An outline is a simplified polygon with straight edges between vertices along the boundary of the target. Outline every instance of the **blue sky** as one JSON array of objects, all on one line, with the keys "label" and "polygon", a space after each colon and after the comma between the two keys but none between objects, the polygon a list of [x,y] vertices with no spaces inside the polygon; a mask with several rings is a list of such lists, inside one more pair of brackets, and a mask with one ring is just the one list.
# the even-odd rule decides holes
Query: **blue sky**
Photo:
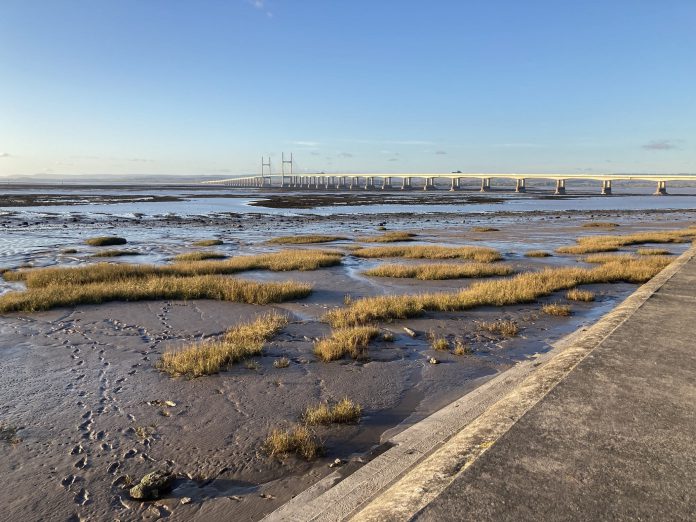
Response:
[{"label": "blue sky", "polygon": [[281,151],[294,152],[298,167],[312,171],[445,172],[456,170],[479,172],[696,172],[696,2],[692,0],[617,0],[562,2],[555,0],[419,1],[399,0],[0,0],[0,175],[50,174],[238,174],[258,171],[261,154],[270,154],[277,168]]}]

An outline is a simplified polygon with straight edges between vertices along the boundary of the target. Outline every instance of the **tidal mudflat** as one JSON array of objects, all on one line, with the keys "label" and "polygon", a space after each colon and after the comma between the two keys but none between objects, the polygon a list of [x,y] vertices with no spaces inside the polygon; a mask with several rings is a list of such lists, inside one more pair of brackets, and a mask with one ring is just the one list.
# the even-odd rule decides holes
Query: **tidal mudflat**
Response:
[{"label": "tidal mudflat", "polygon": [[[56,297],[55,304],[34,312],[29,307],[3,312],[0,322],[0,380],[2,519],[142,520],[170,515],[173,520],[215,520],[220,514],[240,520],[257,520],[334,469],[354,470],[379,450],[379,443],[519,362],[550,350],[556,340],[596,320],[685,249],[695,235],[696,211],[597,210],[464,213],[454,211],[344,214],[214,213],[118,214],[116,204],[112,213],[92,214],[88,205],[54,213],[7,210],[3,217],[0,307],[31,291]],[[129,487],[154,469],[172,473],[171,490],[155,501],[130,499]],[[86,244],[94,237],[124,238],[117,248],[140,255],[94,256],[112,247]],[[88,295],[100,287],[100,302],[76,300],[66,307],[64,295]],[[191,278],[206,278],[206,295],[191,293]],[[214,292],[231,281],[249,281],[242,291]],[[209,350],[215,364],[201,364],[197,350]],[[186,350],[194,355],[172,363],[171,356]],[[106,260],[118,268],[93,268]],[[293,285],[280,292],[275,282]]]}]

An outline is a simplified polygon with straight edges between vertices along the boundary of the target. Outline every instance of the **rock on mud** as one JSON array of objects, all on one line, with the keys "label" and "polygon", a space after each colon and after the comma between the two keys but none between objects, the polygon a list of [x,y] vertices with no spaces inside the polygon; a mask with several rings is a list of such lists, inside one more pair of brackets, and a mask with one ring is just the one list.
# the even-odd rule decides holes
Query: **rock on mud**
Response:
[{"label": "rock on mud", "polygon": [[154,471],[144,476],[139,483],[129,490],[131,498],[139,500],[155,500],[160,498],[171,490],[174,476],[169,472],[161,471]]}]

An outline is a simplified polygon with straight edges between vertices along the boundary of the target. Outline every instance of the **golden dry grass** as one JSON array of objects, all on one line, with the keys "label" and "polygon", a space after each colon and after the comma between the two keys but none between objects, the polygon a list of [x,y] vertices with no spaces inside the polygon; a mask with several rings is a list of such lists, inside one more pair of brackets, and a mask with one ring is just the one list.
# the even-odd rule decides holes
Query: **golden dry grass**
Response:
[{"label": "golden dry grass", "polygon": [[591,291],[578,289],[570,289],[566,294],[566,298],[571,301],[590,302],[595,300],[595,293]]},{"label": "golden dry grass", "polygon": [[173,259],[177,262],[195,261],[199,261],[213,259],[222,259],[227,256],[223,253],[211,251],[199,251],[195,252],[189,252],[176,255]]},{"label": "golden dry grass", "polygon": [[4,279],[12,281],[24,281],[29,288],[43,287],[49,285],[80,285],[101,282],[115,282],[127,279],[136,279],[156,277],[178,277],[232,274],[255,269],[264,269],[274,271],[285,271],[296,270],[305,271],[340,264],[342,257],[340,253],[317,250],[284,250],[279,252],[235,257],[219,261],[183,262],[166,265],[97,263],[75,267],[54,267],[8,271],[3,274]]},{"label": "golden dry grass", "polygon": [[494,227],[486,226],[474,226],[476,227],[472,227],[471,231],[474,232],[480,233],[489,232],[495,232],[501,230],[499,229]]},{"label": "golden dry grass", "polygon": [[364,271],[363,274],[368,276],[400,278],[413,278],[421,280],[437,280],[511,275],[515,270],[508,265],[483,263],[468,263],[466,264],[421,264],[417,265],[401,264],[386,264]]},{"label": "golden dry grass", "polygon": [[403,231],[392,231],[377,236],[365,237],[361,237],[357,238],[357,241],[366,242],[373,242],[386,243],[408,241],[412,241],[417,234]]},{"label": "golden dry grass", "polygon": [[637,255],[672,255],[670,251],[665,249],[660,249],[656,248],[652,249],[648,248],[641,248],[636,250]]},{"label": "golden dry grass", "polygon": [[217,239],[205,239],[203,240],[199,240],[192,243],[193,246],[201,247],[205,247],[222,245],[224,241]]},{"label": "golden dry grass", "polygon": [[90,257],[104,258],[111,257],[130,256],[141,255],[141,253],[137,251],[130,250],[108,249],[106,250],[102,250],[96,253],[95,253]]},{"label": "golden dry grass", "polygon": [[355,359],[367,357],[367,349],[369,342],[380,334],[380,329],[370,326],[352,326],[352,327],[336,329],[330,336],[320,340],[315,343],[314,350],[315,355],[321,360],[326,362],[340,359],[346,355],[349,355]]},{"label": "golden dry grass", "polygon": [[348,238],[341,236],[319,235],[305,235],[301,236],[282,236],[268,240],[267,243],[272,244],[309,244],[324,243],[342,240],[347,240]]},{"label": "golden dry grass", "polygon": [[311,430],[305,426],[298,425],[288,429],[273,429],[266,439],[263,445],[263,449],[270,457],[279,456],[283,456],[292,453],[310,460],[314,458],[320,454],[322,450],[322,444]]},{"label": "golden dry grass", "polygon": [[191,344],[175,351],[168,351],[163,354],[157,364],[157,368],[172,376],[185,375],[191,377],[197,377],[217,373],[232,364],[241,360],[261,353],[264,343],[271,338],[287,324],[288,320],[286,316],[275,312],[270,312],[259,317],[253,321],[241,324],[230,329],[219,339],[210,340]]},{"label": "golden dry grass", "polygon": [[473,349],[470,346],[466,345],[462,339],[456,339],[453,351],[454,355],[460,356],[473,353]]},{"label": "golden dry grass", "polygon": [[113,236],[100,236],[85,240],[85,244],[92,246],[109,246],[122,245],[127,243],[127,240],[125,238]]},{"label": "golden dry grass", "polygon": [[274,367],[279,369],[286,368],[290,366],[290,360],[286,357],[282,357],[280,358],[275,360],[273,364]]},{"label": "golden dry grass", "polygon": [[547,315],[558,316],[571,316],[571,310],[570,306],[558,303],[550,303],[542,306],[541,311]]},{"label": "golden dry grass", "polygon": [[482,329],[489,332],[507,337],[513,337],[518,334],[519,330],[517,323],[511,320],[504,320],[500,319],[495,321],[483,322],[479,322],[478,326]]},{"label": "golden dry grass", "polygon": [[305,283],[289,282],[257,282],[217,276],[169,277],[152,276],[145,278],[131,278],[94,283],[76,284],[55,283],[19,291],[9,292],[0,296],[0,313],[15,312],[32,312],[48,310],[57,307],[104,303],[114,301],[137,301],[167,299],[191,300],[198,299],[208,299],[256,304],[268,304],[306,297],[311,293],[311,285]]},{"label": "golden dry grass", "polygon": [[413,246],[399,246],[369,247],[357,249],[351,252],[353,255],[365,258],[383,258],[398,257],[414,259],[466,259],[479,262],[493,262],[502,259],[501,254],[495,249],[484,247],[465,246],[461,247],[448,247],[433,245],[415,245]]},{"label": "golden dry grass", "polygon": [[566,290],[585,284],[607,283],[622,281],[634,283],[641,283],[647,281],[669,264],[669,259],[662,256],[648,256],[624,261],[612,261],[593,268],[568,267],[558,268],[549,268],[536,272],[527,272],[509,278],[477,282],[466,288],[456,292],[428,293],[417,295],[400,295],[371,297],[354,300],[349,306],[328,312],[324,317],[331,325],[337,328],[369,324],[386,320],[403,319],[420,315],[425,311],[458,311],[484,306],[500,306],[532,302],[539,298],[560,290]]},{"label": "golden dry grass", "polygon": [[334,405],[330,405],[325,402],[314,406],[310,406],[305,409],[302,418],[305,423],[309,425],[318,425],[341,424],[352,423],[356,422],[360,419],[362,408],[359,404],[346,397]]},{"label": "golden dry grass", "polygon": [[448,351],[450,348],[450,344],[446,337],[437,335],[432,330],[428,334],[428,338],[430,342],[431,348],[437,351]]},{"label": "golden dry grass", "polygon": [[577,245],[561,247],[555,251],[566,254],[581,254],[616,251],[625,246],[652,243],[683,243],[693,239],[696,235],[696,228],[687,228],[689,229],[655,232],[647,232],[625,235],[601,236],[588,236],[577,238]]},{"label": "golden dry grass", "polygon": [[581,224],[582,228],[597,228],[612,229],[620,226],[619,225],[619,224],[611,222],[587,222],[589,223],[585,223]]},{"label": "golden dry grass", "polygon": [[546,251],[540,250],[530,250],[532,251],[528,251],[523,254],[527,257],[534,258],[541,258],[548,257],[552,256],[552,254]]}]

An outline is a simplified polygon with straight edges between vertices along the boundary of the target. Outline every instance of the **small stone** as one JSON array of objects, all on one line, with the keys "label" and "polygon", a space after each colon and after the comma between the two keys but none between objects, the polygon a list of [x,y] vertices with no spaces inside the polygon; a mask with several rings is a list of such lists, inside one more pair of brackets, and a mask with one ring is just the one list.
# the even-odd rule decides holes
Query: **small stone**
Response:
[{"label": "small stone", "polygon": [[429,363],[432,364],[438,364],[439,362],[438,360],[433,357],[430,357],[428,360]]},{"label": "small stone", "polygon": [[182,497],[180,501],[180,503],[184,505],[192,502],[192,499],[189,497]]},{"label": "small stone", "polygon": [[411,337],[413,338],[416,337],[416,332],[413,330],[407,327],[403,327],[404,331]]}]

